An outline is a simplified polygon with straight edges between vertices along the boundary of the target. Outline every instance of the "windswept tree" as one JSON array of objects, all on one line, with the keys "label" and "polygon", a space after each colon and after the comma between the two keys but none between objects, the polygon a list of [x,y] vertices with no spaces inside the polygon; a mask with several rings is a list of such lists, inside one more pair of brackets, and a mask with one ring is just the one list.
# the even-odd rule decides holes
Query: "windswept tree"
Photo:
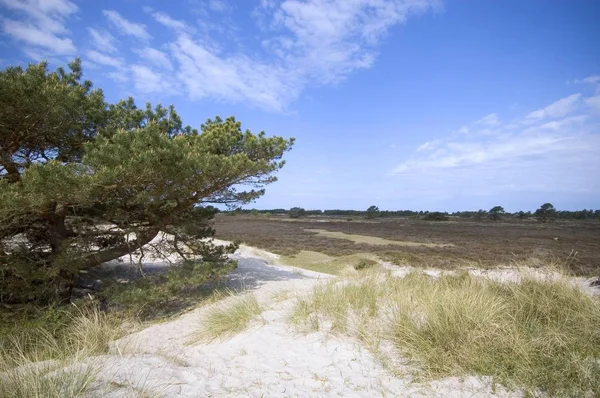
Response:
[{"label": "windswept tree", "polygon": [[490,219],[494,221],[498,221],[505,215],[505,211],[502,206],[496,206],[489,210],[488,214]]},{"label": "windswept tree", "polygon": [[173,107],[151,106],[139,109],[132,99],[109,105],[104,100],[102,91],[92,88],[92,82],[82,81],[81,64],[78,59],[69,65],[69,72],[61,68],[50,73],[45,63],[22,67],[10,67],[0,73],[0,302],[44,301],[67,297],[78,272],[138,250],[163,231],[173,236],[165,244],[183,257],[201,258],[203,266],[217,269],[226,263],[224,255],[234,247],[216,248],[203,239],[214,234],[208,223],[214,212],[213,204],[236,206],[253,201],[264,193],[264,186],[277,180],[273,174],[283,166],[282,156],[293,145],[293,140],[242,131],[240,123],[233,118],[208,120],[197,130],[183,124]]},{"label": "windswept tree", "polygon": [[536,210],[534,214],[538,221],[545,222],[553,221],[555,220],[557,216],[557,212],[553,205],[550,203],[544,203],[540,208]]},{"label": "windswept tree", "polygon": [[378,207],[374,205],[371,205],[366,211],[366,217],[369,219],[373,219],[378,217],[381,215],[380,211]]},{"label": "windswept tree", "polygon": [[292,207],[288,212],[288,216],[291,218],[298,218],[305,217],[306,215],[306,211],[304,208],[298,207]]}]

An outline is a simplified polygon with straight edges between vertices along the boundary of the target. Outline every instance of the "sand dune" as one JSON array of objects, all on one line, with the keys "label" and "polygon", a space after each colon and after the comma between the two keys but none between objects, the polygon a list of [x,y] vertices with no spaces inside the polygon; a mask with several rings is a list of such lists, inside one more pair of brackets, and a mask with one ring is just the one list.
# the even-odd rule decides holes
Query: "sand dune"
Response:
[{"label": "sand dune", "polygon": [[154,325],[114,342],[111,354],[88,359],[88,362],[97,364],[101,370],[91,394],[107,397],[152,396],[183,397],[344,397],[408,396],[461,397],[511,396],[499,388],[493,390],[488,380],[476,377],[450,378],[425,384],[413,382],[408,371],[405,375],[394,375],[356,341],[349,338],[339,338],[319,332],[304,334],[294,330],[287,318],[296,297],[307,293],[317,284],[332,278],[332,276],[277,264],[279,256],[243,245],[233,256],[239,260],[239,266],[229,278],[231,288],[243,288],[255,295],[264,310],[260,318],[253,322],[247,330],[228,339],[194,343],[191,338],[201,327],[202,314],[210,310],[210,306],[191,311],[172,321]]}]

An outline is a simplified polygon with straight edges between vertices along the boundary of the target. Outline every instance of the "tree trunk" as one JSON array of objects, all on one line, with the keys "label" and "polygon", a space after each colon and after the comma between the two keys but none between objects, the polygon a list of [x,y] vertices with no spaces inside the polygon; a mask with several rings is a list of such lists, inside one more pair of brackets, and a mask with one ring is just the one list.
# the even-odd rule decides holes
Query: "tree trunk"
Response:
[{"label": "tree trunk", "polygon": [[138,232],[136,240],[125,243],[119,246],[115,247],[99,252],[91,254],[83,258],[79,265],[79,269],[87,269],[118,258],[138,249],[150,242],[157,236],[160,231],[160,228],[152,228],[144,233]]}]

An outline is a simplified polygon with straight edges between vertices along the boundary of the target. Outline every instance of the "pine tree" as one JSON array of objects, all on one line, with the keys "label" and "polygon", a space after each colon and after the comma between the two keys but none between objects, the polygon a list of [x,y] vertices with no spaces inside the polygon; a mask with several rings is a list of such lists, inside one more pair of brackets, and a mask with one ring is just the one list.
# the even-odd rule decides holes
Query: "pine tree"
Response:
[{"label": "pine tree", "polygon": [[174,236],[166,244],[182,256],[201,255],[204,261],[217,268],[226,264],[225,254],[235,247],[216,248],[202,240],[214,234],[208,223],[214,212],[213,204],[235,206],[253,201],[264,193],[264,186],[277,180],[273,174],[283,166],[282,156],[293,145],[293,140],[242,131],[240,123],[233,118],[208,120],[198,130],[184,126],[174,108],[161,106],[138,108],[132,98],[115,104],[106,104],[101,90],[93,90],[91,81],[83,81],[80,61],[76,60],[69,65],[70,73],[61,68],[50,73],[45,62],[25,68],[10,67],[0,73],[0,292],[0,302],[41,301],[67,297],[76,275],[81,271],[135,251],[152,240],[162,231]]}]

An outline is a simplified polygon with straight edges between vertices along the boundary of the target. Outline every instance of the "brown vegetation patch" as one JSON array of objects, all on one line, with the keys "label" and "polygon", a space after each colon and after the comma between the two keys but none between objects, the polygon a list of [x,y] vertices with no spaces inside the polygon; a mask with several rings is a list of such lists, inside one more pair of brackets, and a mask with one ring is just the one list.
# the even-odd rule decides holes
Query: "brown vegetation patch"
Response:
[{"label": "brown vegetation patch", "polygon": [[278,254],[292,256],[303,250],[318,252],[336,257],[360,253],[369,253],[399,265],[407,264],[427,267],[454,268],[467,266],[490,267],[520,264],[533,265],[560,260],[575,274],[597,276],[600,272],[600,222],[569,222],[539,223],[533,221],[515,222],[470,222],[462,221],[436,222],[397,218],[364,222],[359,220],[348,222],[344,219],[331,218],[326,224],[326,231],[354,235],[375,237],[393,241],[435,244],[439,245],[450,244],[454,246],[438,247],[383,245],[374,245],[324,236],[309,230],[323,230],[324,222],[315,221],[308,217],[294,222],[281,222],[275,217],[263,217],[218,215],[214,221],[218,239],[239,240],[249,245],[261,248]]}]

